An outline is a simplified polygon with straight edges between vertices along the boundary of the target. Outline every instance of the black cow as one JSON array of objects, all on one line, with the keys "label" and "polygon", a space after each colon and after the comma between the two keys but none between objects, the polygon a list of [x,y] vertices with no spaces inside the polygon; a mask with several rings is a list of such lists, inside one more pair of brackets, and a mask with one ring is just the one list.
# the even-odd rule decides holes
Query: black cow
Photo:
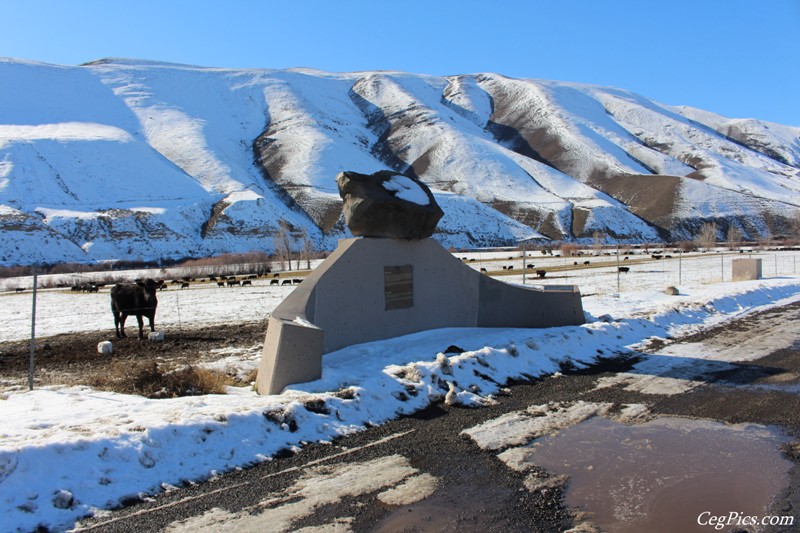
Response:
[{"label": "black cow", "polygon": [[129,315],[135,315],[139,326],[139,339],[143,339],[143,316],[149,319],[150,331],[154,331],[154,320],[157,304],[156,292],[160,284],[151,279],[139,281],[134,284],[116,284],[111,290],[111,307],[114,317],[116,336],[119,338],[126,337],[124,330],[125,321]]}]

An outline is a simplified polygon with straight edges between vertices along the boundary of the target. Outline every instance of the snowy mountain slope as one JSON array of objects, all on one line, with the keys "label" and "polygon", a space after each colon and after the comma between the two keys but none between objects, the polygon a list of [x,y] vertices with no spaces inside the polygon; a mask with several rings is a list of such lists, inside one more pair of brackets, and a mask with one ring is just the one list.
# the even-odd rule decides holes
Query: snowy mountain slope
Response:
[{"label": "snowy mountain slope", "polygon": [[744,149],[727,139],[663,110],[637,105],[631,105],[630,100],[617,97],[614,93],[595,91],[597,97],[616,121],[648,146],[658,146],[658,150],[696,170],[685,175],[714,186],[740,192],[749,192],[771,199],[782,200],[786,194],[793,194],[800,191],[800,171],[755,151]]},{"label": "snowy mountain slope", "polygon": [[444,212],[444,216],[440,221],[437,229],[436,238],[444,247],[457,247],[504,246],[511,242],[527,241],[533,239],[545,241],[546,237],[527,226],[470,197],[434,189],[433,192],[436,200]]},{"label": "snowy mountain slope", "polygon": [[126,59],[100,60],[76,68],[0,58],[0,264],[166,258],[273,249],[275,233],[284,227],[297,237],[304,231],[322,248],[333,248],[337,239],[347,235],[334,176],[344,170],[368,173],[388,169],[416,175],[434,189],[446,212],[435,237],[450,246],[514,244],[521,238],[588,239],[598,231],[612,238],[632,241],[691,238],[703,221],[716,221],[721,233],[733,223],[750,238],[783,232],[800,207],[800,129],[752,120],[730,119],[687,107],[668,107],[621,89],[538,80],[521,80],[490,74],[438,77],[396,72],[328,73],[306,69],[274,70],[210,68]]},{"label": "snowy mountain slope", "polygon": [[[788,218],[798,210],[798,170],[733,142],[655,103],[629,92],[586,85],[514,80],[510,85],[495,78],[483,82],[498,103],[495,120],[516,129],[539,156],[557,168],[614,197],[629,206],[634,213],[678,238],[692,237],[684,228],[696,226],[698,214],[711,219],[730,217],[759,219],[749,227],[759,228],[756,234],[766,232],[765,212]],[[654,184],[654,175],[665,176]],[[707,203],[713,204],[711,209],[702,208]]]},{"label": "snowy mountain slope", "polygon": [[260,171],[253,163],[252,143],[269,121],[265,88],[264,71],[236,71],[158,64],[120,63],[110,64],[103,62],[95,67],[103,83],[121,97],[138,118],[144,135],[150,145],[199,183],[215,201],[210,217],[203,223],[202,236],[212,254],[216,250],[239,249],[246,244],[248,249],[259,249],[283,223],[296,228],[308,227],[308,232],[319,240],[321,236],[303,215],[294,211],[282,201],[279,193],[265,184]]},{"label": "snowy mountain slope", "polygon": [[340,172],[347,170],[365,173],[372,173],[387,168],[370,154],[367,148],[373,140],[364,118],[348,97],[351,81],[322,73],[308,73],[297,71],[276,73],[264,87],[265,96],[269,103],[269,125],[255,140],[255,149],[266,178],[273,181],[324,231],[328,233],[339,221],[343,208],[334,177]]},{"label": "snowy mountain slope", "polygon": [[793,127],[752,119],[731,119],[709,112],[686,106],[673,107],[676,112],[690,120],[706,126],[732,140],[787,165],[796,167],[800,166],[800,127]]},{"label": "snowy mountain slope", "polygon": [[574,212],[577,208],[589,211],[601,207],[607,211],[616,211],[613,232],[622,237],[656,238],[655,232],[611,198],[542,163],[518,153],[503,145],[487,127],[486,104],[492,100],[477,83],[468,84],[464,76],[449,80],[404,75],[373,74],[356,82],[352,89],[370,117],[372,128],[380,137],[378,152],[386,162],[398,170],[410,169],[432,186],[474,198],[493,207],[519,221],[557,237],[592,235],[589,229],[604,230],[608,227],[574,226]]}]

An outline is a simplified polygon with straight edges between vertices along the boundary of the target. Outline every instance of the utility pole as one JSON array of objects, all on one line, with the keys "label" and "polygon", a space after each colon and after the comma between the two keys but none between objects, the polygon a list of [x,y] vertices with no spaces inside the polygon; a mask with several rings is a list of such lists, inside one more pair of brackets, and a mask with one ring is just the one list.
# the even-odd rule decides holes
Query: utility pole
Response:
[{"label": "utility pole", "polygon": [[527,284],[526,283],[526,245],[524,241],[523,240],[522,247],[522,259],[523,285]]}]

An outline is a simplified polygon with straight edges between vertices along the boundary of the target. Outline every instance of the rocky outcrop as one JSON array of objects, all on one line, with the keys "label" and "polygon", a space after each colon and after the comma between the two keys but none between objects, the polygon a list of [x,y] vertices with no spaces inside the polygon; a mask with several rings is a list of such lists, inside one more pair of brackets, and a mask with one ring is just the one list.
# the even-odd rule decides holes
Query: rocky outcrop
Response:
[{"label": "rocky outcrop", "polygon": [[380,171],[374,174],[361,174],[354,172],[342,172],[337,175],[336,179],[340,194],[344,202],[344,214],[346,223],[352,234],[358,236],[417,240],[430,237],[444,213],[438,205],[429,188],[419,180],[389,171]]}]

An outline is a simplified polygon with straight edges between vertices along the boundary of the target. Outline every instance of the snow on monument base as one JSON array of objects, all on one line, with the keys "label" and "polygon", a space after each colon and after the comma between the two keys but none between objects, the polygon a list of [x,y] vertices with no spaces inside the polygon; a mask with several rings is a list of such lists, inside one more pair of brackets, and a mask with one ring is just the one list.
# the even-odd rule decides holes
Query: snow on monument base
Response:
[{"label": "snow on monument base", "polygon": [[311,381],[321,377],[323,354],[351,345],[399,336],[419,331],[449,327],[548,327],[583,324],[584,318],[580,292],[575,286],[520,287],[498,281],[463,264],[433,239],[413,240],[362,238],[341,240],[336,250],[289,295],[273,312],[268,321],[263,354],[257,378],[257,387],[260,394],[278,394],[289,384]]}]

